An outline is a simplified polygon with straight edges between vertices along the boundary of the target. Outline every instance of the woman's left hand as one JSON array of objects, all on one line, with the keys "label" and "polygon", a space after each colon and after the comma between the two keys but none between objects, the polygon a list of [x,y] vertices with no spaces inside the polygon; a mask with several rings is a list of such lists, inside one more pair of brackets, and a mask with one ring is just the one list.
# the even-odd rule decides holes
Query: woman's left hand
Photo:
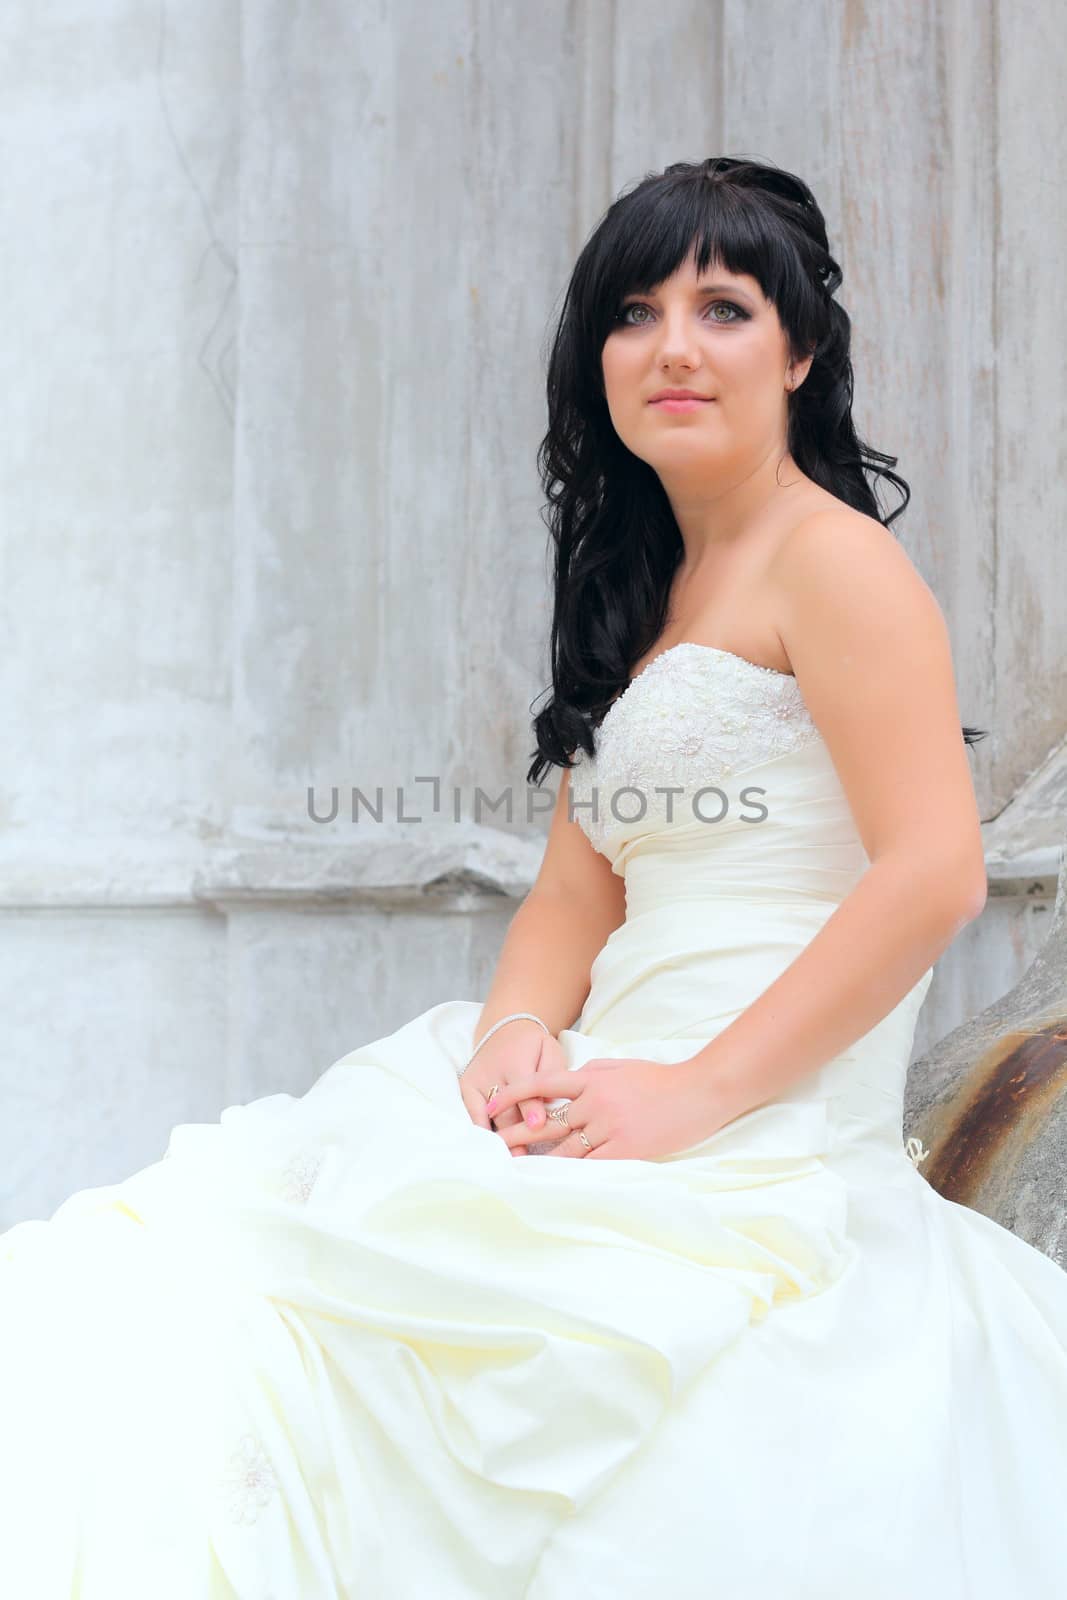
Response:
[{"label": "woman's left hand", "polygon": [[567,1125],[550,1116],[534,1130],[521,1123],[495,1131],[509,1145],[562,1141],[546,1154],[592,1159],[653,1159],[673,1155],[705,1141],[728,1119],[718,1114],[705,1073],[684,1061],[669,1065],[640,1058],[604,1058],[587,1061],[581,1069],[539,1072],[536,1081],[519,1079],[504,1087],[485,1108],[489,1115],[534,1095],[547,1099],[566,1098]]}]

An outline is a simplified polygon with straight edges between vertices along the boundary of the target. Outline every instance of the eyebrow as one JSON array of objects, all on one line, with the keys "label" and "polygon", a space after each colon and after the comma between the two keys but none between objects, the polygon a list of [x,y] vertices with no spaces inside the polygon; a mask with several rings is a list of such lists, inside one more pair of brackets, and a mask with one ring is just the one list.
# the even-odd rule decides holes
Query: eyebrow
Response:
[{"label": "eyebrow", "polygon": [[[743,288],[727,283],[710,283],[698,285],[693,292],[695,297],[702,297],[709,294],[718,293],[735,295],[751,303],[751,297]],[[632,291],[633,296],[642,293],[654,293],[654,291]]]}]

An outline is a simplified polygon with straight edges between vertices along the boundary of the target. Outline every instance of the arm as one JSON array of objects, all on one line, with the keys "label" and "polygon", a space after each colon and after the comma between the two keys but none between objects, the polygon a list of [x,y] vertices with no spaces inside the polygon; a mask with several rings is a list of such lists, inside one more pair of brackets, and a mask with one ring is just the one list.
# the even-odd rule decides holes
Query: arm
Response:
[{"label": "arm", "polygon": [[892,1010],[985,904],[986,880],[979,816],[962,736],[946,625],[935,598],[888,529],[846,508],[822,513],[799,526],[778,555],[781,638],[809,711],[827,744],[871,865],[805,949],[771,985],[691,1061],[723,1123],[773,1098],[851,1046]]},{"label": "arm", "polygon": [[[494,1022],[514,1011],[530,1011],[544,1019],[554,1036],[575,1023],[589,992],[591,965],[611,932],[625,920],[625,884],[568,814],[569,770],[564,768],[542,864],[534,884],[510,923],[492,983],[472,1039],[475,1045]],[[510,1028],[537,1027],[535,1023],[515,1022]]]}]

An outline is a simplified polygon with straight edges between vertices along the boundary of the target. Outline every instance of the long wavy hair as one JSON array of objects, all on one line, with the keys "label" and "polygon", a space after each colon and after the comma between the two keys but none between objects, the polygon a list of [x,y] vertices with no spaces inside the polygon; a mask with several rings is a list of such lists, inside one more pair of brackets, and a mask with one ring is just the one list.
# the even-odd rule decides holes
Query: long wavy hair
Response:
[{"label": "long wavy hair", "polygon": [[[554,555],[550,701],[533,718],[537,747],[526,780],[537,784],[550,765],[570,768],[576,748],[595,754],[594,733],[611,702],[627,685],[631,666],[649,650],[665,627],[672,579],[685,548],[667,495],[655,470],[625,447],[610,419],[603,382],[602,351],[627,295],[647,292],[669,278],[694,250],[699,273],[713,263],[755,278],[780,318],[793,362],[815,353],[805,381],[789,394],[787,446],[800,471],[843,502],[889,526],[911,499],[909,485],[892,470],[899,458],[876,451],[858,437],[852,419],[851,318],[833,296],[843,276],[829,249],[824,216],[805,182],[785,170],[743,158],[717,157],[698,163],[678,163],[645,178],[611,205],[584,246],[572,273],[554,333],[547,370],[548,428],[537,455]],[[902,501],[884,515],[867,475],[889,481]],[[986,736],[986,730],[962,727],[968,746]]]}]

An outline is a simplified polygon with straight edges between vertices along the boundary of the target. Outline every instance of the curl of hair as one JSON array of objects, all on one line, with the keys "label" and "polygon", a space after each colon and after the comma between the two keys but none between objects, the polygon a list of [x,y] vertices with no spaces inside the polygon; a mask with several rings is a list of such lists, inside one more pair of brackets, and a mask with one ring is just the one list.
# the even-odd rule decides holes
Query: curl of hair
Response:
[{"label": "curl of hair", "polygon": [[[851,318],[834,296],[843,272],[829,250],[825,219],[808,186],[792,173],[745,158],[717,157],[698,163],[677,163],[646,177],[612,204],[589,237],[572,271],[552,341],[547,370],[548,427],[536,455],[553,551],[553,614],[550,640],[552,696],[533,719],[536,745],[526,782],[538,783],[549,766],[571,767],[577,747],[595,755],[594,733],[613,698],[627,686],[631,666],[651,648],[666,624],[671,583],[685,546],[659,475],[624,445],[611,422],[603,384],[602,351],[627,295],[646,293],[668,279],[693,252],[700,274],[712,263],[755,278],[777,311],[794,362],[814,355],[806,378],[788,397],[787,448],[801,471],[839,500],[889,527],[910,501],[910,486],[893,470],[898,460],[859,439],[852,418]],[[902,498],[891,512],[884,514],[868,476],[891,483]],[[968,746],[986,736],[986,730],[962,727]]]}]

